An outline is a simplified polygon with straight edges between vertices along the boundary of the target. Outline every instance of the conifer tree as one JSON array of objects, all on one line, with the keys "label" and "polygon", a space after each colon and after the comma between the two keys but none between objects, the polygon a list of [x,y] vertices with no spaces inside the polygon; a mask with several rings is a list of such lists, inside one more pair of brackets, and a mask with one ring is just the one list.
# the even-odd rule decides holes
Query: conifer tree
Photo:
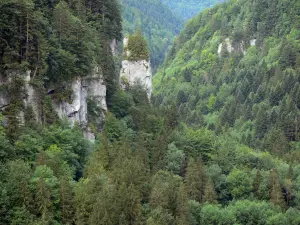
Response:
[{"label": "conifer tree", "polygon": [[52,220],[53,216],[53,205],[51,199],[51,194],[43,178],[38,179],[37,188],[35,199],[37,207],[37,209],[41,217],[41,220],[42,224],[50,224]]},{"label": "conifer tree", "polygon": [[215,190],[214,185],[211,179],[208,179],[208,181],[206,183],[204,191],[203,202],[207,202],[211,204],[216,204],[217,202],[217,196]]},{"label": "conifer tree", "polygon": [[177,193],[176,206],[176,224],[179,225],[188,225],[188,204],[187,206],[188,201],[188,197],[186,191],[186,189],[184,183],[181,183]]},{"label": "conifer tree", "polygon": [[271,200],[269,201],[275,205],[282,207],[280,208],[285,208],[286,206],[284,199],[280,182],[278,173],[277,173],[276,169],[272,169],[271,174],[270,172],[269,183],[270,199]]},{"label": "conifer tree", "polygon": [[60,194],[60,202],[61,216],[61,220],[63,224],[72,224],[74,220],[73,198],[73,194],[72,189],[68,180],[66,177],[62,177],[60,183],[60,190],[59,188]]},{"label": "conifer tree", "polygon": [[258,169],[254,180],[253,183],[253,189],[255,197],[259,199],[260,197],[260,187],[262,180],[262,178],[260,170]]},{"label": "conifer tree", "polygon": [[196,160],[194,158],[190,158],[187,166],[185,178],[185,183],[188,195],[191,200],[196,200],[201,203],[203,202],[203,198],[205,182],[205,176],[202,162],[200,159]]}]

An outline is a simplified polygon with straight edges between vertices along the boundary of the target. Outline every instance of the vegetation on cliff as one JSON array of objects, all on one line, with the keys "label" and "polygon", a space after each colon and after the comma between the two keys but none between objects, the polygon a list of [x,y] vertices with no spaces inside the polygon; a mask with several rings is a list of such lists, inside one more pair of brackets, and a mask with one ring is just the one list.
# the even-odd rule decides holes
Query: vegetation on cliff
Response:
[{"label": "vegetation on cliff", "polygon": [[141,31],[142,30],[137,30],[135,33],[128,36],[128,41],[127,45],[124,49],[125,58],[126,58],[129,60],[135,61],[140,60],[144,60],[148,61],[150,56],[149,53],[147,43]]},{"label": "vegetation on cliff", "polygon": [[180,31],[183,26],[183,21],[173,13],[168,7],[157,0],[121,0],[122,4],[123,19],[123,23],[124,35],[133,34],[136,30],[141,29],[146,38],[149,48],[151,55],[151,64],[154,69],[161,65],[165,57],[165,53],[172,44],[175,37]]},{"label": "vegetation on cliff", "polygon": [[[163,66],[154,78],[155,94],[153,101],[149,103],[145,90],[139,86],[130,86],[125,92],[115,85],[116,64],[113,59],[108,41],[114,38],[121,39],[120,15],[117,2],[110,0],[40,2],[34,1],[5,0],[0,3],[1,43],[0,52],[1,68],[11,80],[11,84],[0,89],[11,96],[11,103],[0,118],[0,224],[69,224],[88,225],[109,224],[181,225],[218,224],[235,225],[239,224],[300,225],[299,106],[299,56],[300,52],[299,19],[300,1],[268,0],[233,0],[203,12],[189,22],[176,40]],[[108,88],[109,109],[101,132],[97,133],[96,143],[92,145],[83,137],[81,128],[76,124],[72,129],[65,120],[59,120],[52,107],[51,100],[45,89],[52,83],[57,85],[69,82],[73,76],[85,76],[91,62],[84,57],[89,56],[101,65]],[[26,69],[37,70],[33,84],[42,94],[43,123],[36,122],[32,107],[23,105],[24,80],[12,75],[10,68],[14,70]],[[90,39],[81,44],[77,42],[86,34]],[[31,19],[43,18],[43,23],[33,23]],[[24,112],[25,121],[19,121],[20,112]],[[146,44],[141,38],[143,58]],[[86,44],[91,55],[83,55]]]}]

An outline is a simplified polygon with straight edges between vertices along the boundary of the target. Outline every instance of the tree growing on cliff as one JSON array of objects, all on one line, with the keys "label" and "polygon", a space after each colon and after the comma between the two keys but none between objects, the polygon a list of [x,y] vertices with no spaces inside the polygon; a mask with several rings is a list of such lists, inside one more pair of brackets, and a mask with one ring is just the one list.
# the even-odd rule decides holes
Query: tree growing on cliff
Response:
[{"label": "tree growing on cliff", "polygon": [[124,50],[129,52],[127,56],[129,60],[135,61],[140,60],[149,60],[149,54],[147,42],[143,36],[142,31],[139,29],[133,34],[128,37],[128,44],[125,48]]}]

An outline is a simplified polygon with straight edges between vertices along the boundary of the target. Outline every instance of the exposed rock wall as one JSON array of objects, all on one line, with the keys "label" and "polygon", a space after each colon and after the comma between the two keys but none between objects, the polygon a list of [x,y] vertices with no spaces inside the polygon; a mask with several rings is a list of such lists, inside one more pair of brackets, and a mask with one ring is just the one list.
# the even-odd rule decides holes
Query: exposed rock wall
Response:
[{"label": "exposed rock wall", "polygon": [[106,96],[106,87],[99,67],[95,67],[93,74],[90,75],[83,78],[77,78],[72,81],[72,102],[70,103],[66,102],[62,102],[58,104],[54,104],[56,112],[57,112],[60,118],[67,117],[73,126],[76,122],[80,124],[80,126],[84,128],[84,133],[85,137],[94,142],[95,136],[90,130],[88,126],[88,110],[87,99],[90,98],[95,102],[97,106],[101,108],[105,111],[107,111]]},{"label": "exposed rock wall", "polygon": [[110,46],[113,56],[115,56],[119,55],[118,47],[118,43],[116,39],[113,39],[110,44]]},{"label": "exposed rock wall", "polygon": [[[229,54],[233,52],[240,52],[244,54],[245,56],[246,52],[246,46],[244,41],[241,41],[243,42],[233,44],[231,39],[230,38],[226,38],[223,42],[219,44],[217,52],[219,57],[221,56],[223,51],[227,51]],[[256,39],[251,39],[249,43],[250,46],[256,46]]]},{"label": "exposed rock wall", "polygon": [[[124,88],[129,85],[129,86],[133,85],[137,83],[143,85],[147,93],[148,99],[150,99],[152,94],[152,74],[150,60],[140,60],[136,61],[124,60],[122,62],[122,67],[120,73],[120,83],[122,88]],[[124,38],[123,45],[125,50],[128,43],[128,38]],[[130,55],[130,52],[127,50],[125,53],[126,57]]]},{"label": "exposed rock wall", "polygon": [[[53,106],[55,110],[60,118],[67,118],[73,126],[77,122],[84,130],[85,137],[94,142],[95,137],[88,126],[88,106],[87,99],[90,98],[96,103],[97,107],[99,107],[105,111],[107,111],[106,98],[106,87],[103,79],[101,70],[99,67],[95,67],[92,74],[87,76],[83,78],[79,78],[73,79],[71,86],[72,91],[71,102],[63,102],[57,103],[53,102]],[[31,71],[24,72],[26,73],[13,72],[9,74],[5,77],[20,76],[24,81],[24,86],[22,92],[24,96],[23,97],[24,105],[32,107],[36,117],[36,121],[40,121],[39,98],[38,93],[30,83],[31,79]],[[3,111],[10,103],[10,97],[5,89],[0,92],[0,111]],[[10,80],[2,77],[0,79],[0,85],[3,87],[11,82]],[[24,125],[24,113],[20,111],[20,123]],[[52,89],[47,92],[50,94],[55,89]]]}]

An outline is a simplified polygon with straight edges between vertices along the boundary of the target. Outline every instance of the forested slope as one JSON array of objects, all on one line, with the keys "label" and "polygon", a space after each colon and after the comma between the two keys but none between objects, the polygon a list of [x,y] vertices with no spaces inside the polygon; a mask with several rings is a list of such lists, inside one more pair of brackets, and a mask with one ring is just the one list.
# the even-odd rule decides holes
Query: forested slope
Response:
[{"label": "forested slope", "polygon": [[162,0],[162,2],[170,8],[173,13],[181,18],[186,21],[187,20],[193,17],[199,13],[201,11],[207,8],[214,6],[215,4],[224,2],[224,0],[176,0]]},{"label": "forested slope", "polygon": [[[300,178],[298,129],[299,65],[299,1],[265,1],[248,0],[232,1],[201,13],[187,24],[169,54],[164,66],[155,77],[156,94],[153,105],[149,103],[145,90],[139,84],[119,89],[116,80],[119,69],[109,47],[111,39],[122,40],[121,15],[116,0],[60,1],[6,0],[0,2],[0,39],[1,91],[10,96],[10,103],[1,108],[0,125],[0,224],[50,225],[55,224],[98,225],[181,225],[218,224],[235,225],[239,224],[300,225]],[[53,101],[70,101],[70,93],[67,87],[75,79],[86,76],[95,64],[100,65],[107,87],[108,111],[104,113],[91,104],[89,110],[93,117],[98,117],[101,112],[107,116],[100,130],[91,124],[91,128],[97,137],[93,145],[83,137],[81,127],[75,123],[73,127],[65,120],[60,120],[52,106]],[[39,93],[38,102],[42,113],[39,122],[35,117],[32,108],[24,103],[26,85],[34,87]],[[26,84],[22,72],[30,70],[31,83]],[[148,58],[145,42],[142,40],[142,52],[142,58]],[[50,86],[61,87],[55,92],[48,92]]]},{"label": "forested slope", "polygon": [[[183,126],[187,125],[197,130],[202,126],[214,132],[216,144],[214,151],[206,158],[201,154],[206,164],[207,173],[213,168],[222,171],[226,185],[217,191],[219,202],[243,199],[269,201],[286,209],[292,206],[298,208],[298,176],[296,171],[299,166],[299,115],[300,52],[299,13],[300,5],[299,1],[267,1],[243,0],[241,1],[231,1],[204,11],[188,22],[170,51],[164,65],[154,77],[154,104],[160,107],[173,104],[178,108],[180,120]],[[222,209],[210,206],[202,209],[202,213],[225,214],[229,215],[232,209],[227,207]],[[220,196],[226,188],[229,192],[228,198],[221,200]],[[222,219],[212,219],[207,224],[221,223]],[[220,188],[216,177],[212,177],[216,189]],[[239,220],[237,215],[232,217]],[[240,221],[237,223],[246,224]]]},{"label": "forested slope", "polygon": [[299,68],[300,64],[299,41],[299,2],[265,1],[264,2],[248,1],[232,1],[205,11],[190,21],[175,42],[169,54],[164,67],[155,77],[156,97],[156,104],[170,104],[175,103],[179,109],[183,120],[192,125],[196,123],[206,125],[220,133],[224,127],[233,127],[247,123],[247,135],[248,143],[256,147],[259,141],[275,132],[281,132],[288,142],[298,140],[299,83],[300,79]]},{"label": "forested slope", "polygon": [[162,63],[165,57],[165,53],[172,43],[175,37],[180,31],[183,26],[182,20],[171,11],[167,6],[163,4],[158,0],[122,0],[122,5],[124,34],[126,35],[134,33],[138,29],[142,29],[142,31],[146,37],[151,55],[151,62],[153,67],[156,68]]}]

